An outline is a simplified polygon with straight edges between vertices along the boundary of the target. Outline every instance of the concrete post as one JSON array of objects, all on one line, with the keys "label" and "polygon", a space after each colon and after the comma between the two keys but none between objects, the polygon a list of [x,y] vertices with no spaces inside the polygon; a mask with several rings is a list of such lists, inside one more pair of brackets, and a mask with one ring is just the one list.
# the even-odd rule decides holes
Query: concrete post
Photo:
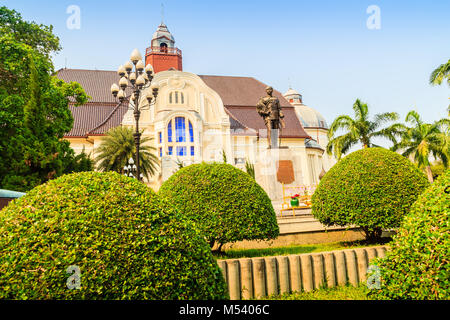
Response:
[{"label": "concrete post", "polygon": [[227,265],[226,260],[218,260],[217,262],[224,278],[226,283],[228,283],[227,276]]},{"label": "concrete post", "polygon": [[366,274],[368,266],[367,256],[366,252],[364,248],[359,248],[355,249],[356,256],[358,269],[358,277],[360,282],[365,282],[367,277],[366,278]]},{"label": "concrete post", "polygon": [[349,282],[351,284],[356,287],[359,283],[358,278],[358,268],[356,260],[356,255],[354,250],[344,250],[345,254],[346,261],[347,271]]},{"label": "concrete post", "polygon": [[386,249],[385,247],[378,247],[376,248],[377,254],[377,255],[379,258],[383,258],[385,257]]},{"label": "concrete post", "polygon": [[348,280],[347,273],[347,269],[345,255],[343,251],[338,251],[334,252],[336,271],[336,277],[338,286],[342,286],[346,285]]},{"label": "concrete post", "polygon": [[272,295],[276,295],[279,294],[278,287],[277,261],[275,257],[268,257],[264,259],[266,264],[267,294],[268,296]]},{"label": "concrete post", "polygon": [[332,252],[327,252],[323,254],[324,258],[325,268],[325,275],[327,283],[327,288],[331,288],[336,286],[336,274],[334,256]]},{"label": "concrete post", "polygon": [[305,255],[300,255],[301,266],[302,280],[302,286],[304,290],[304,291],[308,292],[313,290],[313,275],[312,264],[311,255],[309,254],[303,254]]},{"label": "concrete post", "polygon": [[372,248],[368,247],[370,248],[366,248],[366,250],[369,266],[370,264],[370,263],[373,259],[377,257],[377,253],[376,248]]},{"label": "concrete post", "polygon": [[279,280],[280,294],[289,293],[290,291],[289,270],[289,264],[288,257],[286,256],[280,256],[278,257],[277,258],[278,268]]},{"label": "concrete post", "polygon": [[312,254],[313,268],[314,283],[314,287],[315,289],[319,289],[323,287],[325,283],[324,263],[323,259],[323,255],[319,253],[315,254]]},{"label": "concrete post", "polygon": [[241,298],[244,299],[252,299],[253,297],[253,286],[252,265],[252,259],[248,258],[244,258],[246,259],[241,259],[239,260],[241,275]]},{"label": "concrete post", "polygon": [[241,287],[240,282],[239,261],[237,260],[231,260],[227,263],[228,272],[228,276],[229,282],[228,283],[230,298],[230,300],[237,300],[241,299]]},{"label": "concrete post", "polygon": [[302,289],[302,283],[301,270],[300,257],[297,255],[290,255],[292,256],[288,256],[289,264],[290,285],[292,291],[300,292]]},{"label": "concrete post", "polygon": [[264,259],[262,258],[254,258],[253,260],[252,258],[253,266],[253,270],[254,288],[255,298],[258,298],[266,296],[266,287],[265,266]]}]

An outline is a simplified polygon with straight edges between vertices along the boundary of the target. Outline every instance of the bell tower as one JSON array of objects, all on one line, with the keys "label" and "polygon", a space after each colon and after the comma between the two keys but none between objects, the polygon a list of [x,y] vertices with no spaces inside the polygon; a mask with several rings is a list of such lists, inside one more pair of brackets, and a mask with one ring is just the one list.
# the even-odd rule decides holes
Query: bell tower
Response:
[{"label": "bell tower", "polygon": [[151,64],[153,67],[155,73],[168,70],[172,68],[177,70],[182,71],[182,51],[175,47],[175,42],[174,38],[168,29],[164,22],[161,22],[156,31],[153,35],[151,42],[151,46],[146,49],[145,60],[145,64]]}]

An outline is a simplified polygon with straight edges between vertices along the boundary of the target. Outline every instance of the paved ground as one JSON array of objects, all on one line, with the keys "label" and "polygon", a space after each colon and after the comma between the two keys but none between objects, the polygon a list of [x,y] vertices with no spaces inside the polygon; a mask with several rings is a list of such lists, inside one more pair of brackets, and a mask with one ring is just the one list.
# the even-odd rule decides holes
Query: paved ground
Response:
[{"label": "paved ground", "polygon": [[285,210],[281,212],[282,205],[281,203],[273,202],[272,204],[275,210],[278,219],[279,218],[287,218],[295,216],[296,217],[307,216],[311,216],[311,208],[301,208],[297,209],[293,212],[292,210]]}]

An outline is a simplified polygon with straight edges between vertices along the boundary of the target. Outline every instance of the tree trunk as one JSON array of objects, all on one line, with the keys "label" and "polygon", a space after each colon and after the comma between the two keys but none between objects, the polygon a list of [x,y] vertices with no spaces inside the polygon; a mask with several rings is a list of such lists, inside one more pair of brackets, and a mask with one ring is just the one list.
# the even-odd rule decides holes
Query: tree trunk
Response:
[{"label": "tree trunk", "polygon": [[373,228],[362,227],[363,230],[365,234],[366,240],[367,242],[372,243],[376,243],[381,241],[382,231],[382,229],[377,227]]},{"label": "tree trunk", "polygon": [[430,183],[433,183],[434,179],[433,181],[433,175],[431,169],[431,167],[430,166],[426,166],[425,168],[428,179]]}]

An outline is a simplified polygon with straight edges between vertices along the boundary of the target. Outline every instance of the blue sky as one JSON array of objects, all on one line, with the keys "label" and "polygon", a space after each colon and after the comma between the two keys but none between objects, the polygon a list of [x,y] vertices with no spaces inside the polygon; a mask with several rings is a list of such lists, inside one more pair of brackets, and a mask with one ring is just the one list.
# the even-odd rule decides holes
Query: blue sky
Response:
[{"label": "blue sky", "polygon": [[[136,1],[48,1],[13,0],[0,3],[20,12],[25,19],[54,26],[54,31],[60,38],[63,50],[54,57],[55,67],[108,70],[114,70],[128,58],[133,48],[138,47],[143,54],[150,42],[151,36],[161,21],[161,3],[164,3],[164,20],[175,38],[177,47],[183,51],[183,70],[198,74],[252,76],[284,93],[291,86],[303,95],[304,103],[320,111],[329,123],[339,114],[352,114],[351,106],[357,97],[368,103],[372,114],[390,111],[397,111],[403,120],[409,110],[416,109],[427,122],[445,117],[450,95],[449,86],[432,87],[427,83],[432,69],[450,59],[450,1],[378,1],[374,0],[332,1],[265,1],[201,1],[158,0]],[[78,5],[81,11],[81,29],[69,30],[65,24],[69,16],[65,11],[69,5]],[[367,29],[366,22],[370,15],[365,11],[371,4],[380,7],[381,28],[377,30]]]}]

